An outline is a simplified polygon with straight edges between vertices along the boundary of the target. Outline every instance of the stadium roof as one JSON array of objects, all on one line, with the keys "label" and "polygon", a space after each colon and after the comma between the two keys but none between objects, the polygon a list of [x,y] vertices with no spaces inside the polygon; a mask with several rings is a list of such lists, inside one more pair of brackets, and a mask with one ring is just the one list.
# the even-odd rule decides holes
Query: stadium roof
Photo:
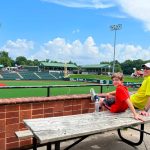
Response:
[{"label": "stadium roof", "polygon": [[40,66],[51,67],[65,67],[65,65],[69,68],[77,68],[77,66],[73,64],[57,63],[46,62],[42,62],[41,61]]},{"label": "stadium roof", "polygon": [[110,65],[108,64],[94,64],[92,65],[88,65],[80,66],[83,68],[106,68]]}]

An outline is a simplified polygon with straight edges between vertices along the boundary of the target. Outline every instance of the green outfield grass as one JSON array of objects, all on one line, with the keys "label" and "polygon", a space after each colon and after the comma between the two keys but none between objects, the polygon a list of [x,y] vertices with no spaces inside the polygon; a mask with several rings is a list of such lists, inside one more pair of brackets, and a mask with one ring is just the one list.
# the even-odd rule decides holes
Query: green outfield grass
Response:
[{"label": "green outfield grass", "polygon": [[[23,97],[27,97],[42,96],[46,96],[47,94],[47,89],[39,88],[26,88],[28,89],[22,88],[24,89],[0,89],[0,98],[6,98]],[[54,85],[73,85],[90,84],[85,82],[61,81],[44,81],[46,80],[40,81],[18,81],[11,81],[1,80],[0,83],[3,83],[7,85],[8,86],[35,86]],[[91,86],[89,87],[71,87],[55,88],[51,88],[50,90],[50,94],[51,96],[62,95],[81,94],[88,94],[91,87]],[[104,80],[110,80],[110,78],[109,76],[87,75],[70,75],[70,77],[75,78],[97,79]],[[125,76],[125,82],[136,82],[141,83],[143,79],[141,78],[137,78],[137,79]],[[111,87],[104,86],[103,88],[103,92],[108,92],[113,90],[116,88],[109,86]],[[98,94],[100,91],[100,87],[94,86],[96,87],[93,87]],[[130,88],[129,91],[136,90],[131,88]]]},{"label": "green outfield grass", "polygon": [[[0,89],[0,98],[8,98],[21,97],[25,97],[42,96],[46,96],[47,94],[47,89],[39,88],[26,88],[28,89],[22,88],[24,89]],[[0,81],[0,83],[3,83],[7,85],[8,86],[36,86],[53,85],[75,85],[88,84],[90,83],[80,82],[62,81]],[[89,87],[75,87],[51,88],[50,90],[50,94],[51,96],[62,95],[81,94],[88,94],[91,87],[91,86]],[[114,87],[103,87],[103,92],[106,92],[114,90]],[[94,88],[98,94],[100,91],[100,87],[95,86]]]}]

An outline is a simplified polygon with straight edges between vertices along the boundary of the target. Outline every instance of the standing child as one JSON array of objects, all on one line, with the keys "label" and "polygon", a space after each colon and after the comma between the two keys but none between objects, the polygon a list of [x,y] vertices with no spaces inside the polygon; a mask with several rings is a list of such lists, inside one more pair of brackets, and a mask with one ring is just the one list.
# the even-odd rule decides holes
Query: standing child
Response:
[{"label": "standing child", "polygon": [[92,96],[91,95],[91,100],[95,102],[95,101],[99,100],[99,108],[100,110],[103,104],[108,110],[109,108],[110,112],[115,113],[124,112],[129,107],[133,114],[135,119],[138,120],[142,120],[138,114],[136,112],[130,100],[129,95],[128,89],[123,85],[123,74],[118,72],[119,73],[114,73],[111,78],[113,82],[113,84],[116,88],[116,90],[112,92],[110,92],[106,94],[106,98],[102,98],[97,96],[94,91],[94,89],[91,89],[90,92]]}]

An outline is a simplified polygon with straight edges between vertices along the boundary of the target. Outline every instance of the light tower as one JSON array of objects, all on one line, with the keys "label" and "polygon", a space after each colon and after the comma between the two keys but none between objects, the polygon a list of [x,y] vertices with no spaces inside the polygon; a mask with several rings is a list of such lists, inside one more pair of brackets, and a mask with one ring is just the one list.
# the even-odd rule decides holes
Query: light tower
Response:
[{"label": "light tower", "polygon": [[112,73],[116,72],[115,71],[115,57],[116,43],[116,32],[117,30],[121,30],[122,28],[122,24],[118,24],[116,25],[112,25],[110,26],[111,30],[111,31],[115,31],[114,38],[114,51],[113,60],[113,64]]}]

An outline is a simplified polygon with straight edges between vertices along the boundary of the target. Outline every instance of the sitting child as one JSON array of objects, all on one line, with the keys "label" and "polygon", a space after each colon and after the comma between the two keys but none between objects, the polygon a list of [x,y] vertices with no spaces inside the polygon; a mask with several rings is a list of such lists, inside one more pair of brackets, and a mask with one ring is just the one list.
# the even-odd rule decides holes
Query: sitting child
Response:
[{"label": "sitting child", "polygon": [[110,110],[110,112],[115,113],[124,112],[129,107],[133,114],[135,119],[137,120],[141,120],[143,121],[140,117],[136,112],[132,103],[131,104],[129,93],[127,87],[126,88],[123,84],[123,74],[118,72],[119,73],[114,73],[111,78],[113,82],[113,84],[116,88],[116,90],[112,92],[107,93],[105,98],[104,98],[97,96],[94,90],[95,89],[91,89],[90,91],[91,95],[91,100],[95,102],[99,102],[99,110],[104,105],[106,108]]}]

